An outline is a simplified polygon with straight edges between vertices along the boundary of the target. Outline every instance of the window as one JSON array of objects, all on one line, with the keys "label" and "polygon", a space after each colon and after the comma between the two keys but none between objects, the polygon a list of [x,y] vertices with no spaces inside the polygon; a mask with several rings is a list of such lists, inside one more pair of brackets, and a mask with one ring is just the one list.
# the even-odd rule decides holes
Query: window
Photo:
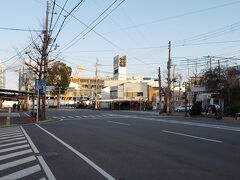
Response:
[{"label": "window", "polygon": [[137,96],[143,96],[143,92],[137,92]]}]

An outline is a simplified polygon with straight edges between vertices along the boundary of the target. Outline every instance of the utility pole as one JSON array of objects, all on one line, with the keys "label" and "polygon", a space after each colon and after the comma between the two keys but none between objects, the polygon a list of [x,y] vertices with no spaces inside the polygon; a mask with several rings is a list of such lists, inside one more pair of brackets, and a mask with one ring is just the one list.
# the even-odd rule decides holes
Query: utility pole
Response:
[{"label": "utility pole", "polygon": [[187,112],[187,84],[189,83],[185,82],[185,113],[184,117],[188,117]]},{"label": "utility pole", "polygon": [[220,64],[220,60],[218,58],[218,78],[220,84],[221,76]]},{"label": "utility pole", "polygon": [[211,73],[212,75],[212,56],[208,56],[209,60],[210,75]]},{"label": "utility pole", "polygon": [[171,113],[170,112],[171,107],[170,106],[171,87],[171,41],[169,41],[168,48],[169,52],[168,53],[168,57],[167,68],[168,72],[167,77],[167,86],[168,84],[167,89],[167,114]]},{"label": "utility pole", "polygon": [[181,80],[182,78],[180,74],[179,75],[179,86],[178,99],[178,105],[180,105],[180,101],[181,89]]},{"label": "utility pole", "polygon": [[[43,34],[43,44],[42,49],[41,60],[43,63],[44,68],[43,69],[43,77],[44,81],[46,81],[48,69],[48,51],[49,41],[48,26],[48,22],[49,8],[49,4],[47,0],[47,2],[46,13],[45,26]],[[46,118],[46,108],[45,110],[46,102],[46,96],[45,92],[43,92],[42,99],[42,119],[45,120]],[[45,87],[44,87],[42,88],[47,88]],[[43,91],[45,91],[44,89]]]},{"label": "utility pole", "polygon": [[95,74],[95,109],[97,109],[98,108],[97,101],[98,85],[98,69],[99,63],[98,65],[99,60],[97,58],[96,60],[95,69],[96,67]]},{"label": "utility pole", "polygon": [[159,91],[159,116],[161,113],[161,95],[162,97],[161,88],[161,70],[159,66],[158,71],[158,77]]},{"label": "utility pole", "polygon": [[[190,81],[191,82],[190,72],[189,63],[189,58],[187,58],[188,70],[188,84],[189,84],[188,88],[190,88],[190,83],[191,85]],[[191,93],[189,91],[188,96],[189,100],[188,101],[189,107],[191,104],[191,99],[190,101],[191,97]]]},{"label": "utility pole", "polygon": [[175,91],[174,93],[175,87],[175,82],[176,78],[175,77],[175,69],[176,65],[174,63],[173,68],[173,72],[172,79],[173,87],[172,100],[172,107],[171,105],[172,109],[173,111],[175,107]]},{"label": "utility pole", "polygon": [[221,76],[220,61],[218,58],[218,77],[219,89],[220,99],[219,97],[220,101],[219,99],[219,104],[222,111],[222,91]]}]

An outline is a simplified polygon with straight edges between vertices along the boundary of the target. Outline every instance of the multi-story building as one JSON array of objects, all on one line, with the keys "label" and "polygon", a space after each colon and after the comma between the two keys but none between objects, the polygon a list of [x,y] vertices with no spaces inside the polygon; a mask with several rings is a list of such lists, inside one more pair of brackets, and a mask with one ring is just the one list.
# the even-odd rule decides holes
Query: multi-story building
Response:
[{"label": "multi-story building", "polygon": [[113,60],[113,78],[104,80],[103,88],[101,91],[101,100],[99,100],[99,108],[124,109],[144,109],[147,102],[152,102],[156,100],[156,90],[158,87],[158,80],[150,78],[145,78],[137,76],[127,77],[127,67],[126,56],[115,56]]}]

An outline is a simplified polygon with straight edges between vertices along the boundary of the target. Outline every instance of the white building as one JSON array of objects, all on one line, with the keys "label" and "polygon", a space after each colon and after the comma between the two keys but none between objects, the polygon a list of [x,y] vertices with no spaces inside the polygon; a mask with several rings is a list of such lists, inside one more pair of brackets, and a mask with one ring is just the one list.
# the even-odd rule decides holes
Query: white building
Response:
[{"label": "white building", "polygon": [[148,96],[147,91],[147,87],[148,87],[147,83],[135,82],[125,82],[127,83],[120,84],[116,86],[112,86],[110,89],[110,98],[113,99],[131,100],[136,100],[147,101]]},{"label": "white building", "polygon": [[127,78],[127,71],[126,56],[122,56],[116,55],[118,56],[115,56],[113,60],[114,60],[113,69],[113,76],[114,80],[126,80]]},{"label": "white building", "polygon": [[33,90],[35,82],[35,76],[26,66],[22,65],[20,65],[19,70],[19,80],[18,84],[19,84],[18,90],[21,91],[28,91]]},{"label": "white building", "polygon": [[2,64],[0,59],[0,61],[0,89],[1,89],[6,87],[6,67],[3,63]]},{"label": "white building", "polygon": [[101,90],[101,100],[99,100],[99,104],[101,108],[122,109],[130,109],[134,108],[137,109],[141,109],[143,106],[148,100],[148,93],[149,87],[158,87],[158,81],[154,79],[150,78],[145,78],[137,76],[135,76],[127,77],[127,67],[126,56],[115,56],[113,60],[113,78],[111,79],[105,79],[104,82],[103,87]]}]

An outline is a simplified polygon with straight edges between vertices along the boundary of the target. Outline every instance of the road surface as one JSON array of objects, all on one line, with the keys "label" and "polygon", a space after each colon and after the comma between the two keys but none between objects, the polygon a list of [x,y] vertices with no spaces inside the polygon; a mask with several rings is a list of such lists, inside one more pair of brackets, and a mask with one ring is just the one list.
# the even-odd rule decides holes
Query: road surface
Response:
[{"label": "road surface", "polygon": [[71,109],[55,110],[49,110],[48,115],[49,118],[55,120],[43,123],[4,128],[0,128],[0,180],[20,176],[24,179],[61,179],[65,180],[74,179],[92,180],[105,179],[132,180],[151,179],[188,180],[207,180],[240,179],[240,122],[225,122],[213,120],[191,120],[190,118],[178,117],[160,117],[155,113],[120,111],[102,111]]}]

